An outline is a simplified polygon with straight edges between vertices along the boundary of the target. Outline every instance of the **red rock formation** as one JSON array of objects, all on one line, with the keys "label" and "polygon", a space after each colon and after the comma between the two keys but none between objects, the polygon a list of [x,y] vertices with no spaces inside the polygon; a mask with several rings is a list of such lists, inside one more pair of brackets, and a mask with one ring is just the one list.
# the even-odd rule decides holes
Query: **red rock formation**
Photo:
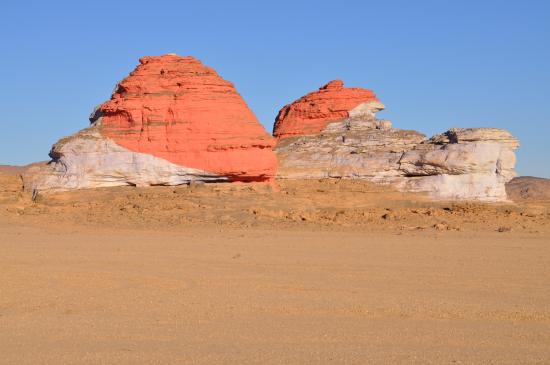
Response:
[{"label": "red rock formation", "polygon": [[319,133],[322,130],[331,122],[348,118],[350,111],[365,102],[373,101],[377,101],[376,95],[370,90],[359,88],[344,88],[344,83],[340,80],[333,80],[318,90],[308,94],[281,109],[276,119],[273,134],[279,138],[284,138],[293,136],[308,135]]},{"label": "red rock formation", "polygon": [[211,68],[192,57],[183,57],[170,54],[162,56],[141,58],[140,63],[132,73],[119,83],[111,99],[98,107],[91,118],[92,123],[101,117],[100,128],[101,134],[130,151],[153,155],[181,166],[193,168],[227,177],[233,181],[269,181],[274,177],[277,163],[273,152],[274,140],[265,130],[231,83],[223,79]]}]

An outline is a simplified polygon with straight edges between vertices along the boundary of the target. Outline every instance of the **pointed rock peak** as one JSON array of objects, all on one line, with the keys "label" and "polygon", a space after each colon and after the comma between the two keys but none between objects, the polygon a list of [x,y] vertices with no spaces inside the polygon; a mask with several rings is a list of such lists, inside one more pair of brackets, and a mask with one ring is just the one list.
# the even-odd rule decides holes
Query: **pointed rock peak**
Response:
[{"label": "pointed rock peak", "polygon": [[111,98],[95,109],[90,118],[93,126],[57,142],[51,152],[52,161],[39,177],[25,184],[35,189],[68,189],[123,185],[175,185],[193,181],[273,182],[277,165],[276,157],[272,150],[275,140],[269,135],[231,82],[224,79],[214,70],[192,57],[183,57],[174,55],[144,57],[133,71],[118,84]]},{"label": "pointed rock peak", "polygon": [[319,90],[336,89],[343,89],[344,87],[344,82],[341,80],[332,80],[325,85],[320,88]]},{"label": "pointed rock peak", "polygon": [[275,143],[265,130],[231,82],[224,79],[213,69],[191,56],[164,55],[143,57],[140,64],[121,82],[110,100],[102,104],[98,109],[101,116],[101,134],[129,151],[151,155],[168,161],[179,166],[196,169],[226,177],[233,181],[267,181],[273,178],[276,168],[276,158],[271,149]]}]

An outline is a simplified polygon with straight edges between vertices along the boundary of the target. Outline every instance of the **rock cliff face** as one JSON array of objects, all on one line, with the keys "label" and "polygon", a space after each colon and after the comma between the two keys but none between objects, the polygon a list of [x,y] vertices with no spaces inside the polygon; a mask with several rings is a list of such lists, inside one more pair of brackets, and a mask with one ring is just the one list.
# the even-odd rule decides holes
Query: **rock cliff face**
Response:
[{"label": "rock cliff face", "polygon": [[[310,120],[318,120],[319,108],[317,103],[311,103],[311,119],[304,99],[310,99],[313,94],[324,94],[322,87],[319,92],[310,94],[283,108],[277,118],[275,132],[279,139],[276,151],[279,161],[278,178],[302,178],[309,179],[332,178],[365,179],[379,183],[392,185],[403,191],[425,192],[435,199],[471,199],[487,201],[506,201],[505,183],[514,177],[515,151],[519,142],[507,131],[493,128],[453,129],[429,139],[417,132],[392,128],[389,121],[376,119],[375,113],[383,109],[383,105],[376,99],[350,102],[347,110],[342,106],[336,114],[324,113],[322,128],[317,133],[312,133]],[[300,110],[300,117],[306,126],[302,128],[297,118],[290,119],[289,128],[285,125],[292,110]],[[338,101],[346,98],[337,96],[339,90],[345,96],[350,92],[338,82],[338,88],[331,91]],[[365,95],[372,92],[365,90]]]},{"label": "rock cliff face", "polygon": [[39,190],[85,188],[120,185],[177,185],[195,180],[210,181],[271,181],[275,174],[277,162],[272,149],[275,140],[267,133],[231,83],[223,79],[213,70],[192,57],[182,57],[171,54],[157,57],[143,57],[134,71],[117,85],[111,99],[95,109],[90,118],[90,127],[55,144],[50,153],[52,160],[48,167],[28,171],[25,177],[26,187]]}]

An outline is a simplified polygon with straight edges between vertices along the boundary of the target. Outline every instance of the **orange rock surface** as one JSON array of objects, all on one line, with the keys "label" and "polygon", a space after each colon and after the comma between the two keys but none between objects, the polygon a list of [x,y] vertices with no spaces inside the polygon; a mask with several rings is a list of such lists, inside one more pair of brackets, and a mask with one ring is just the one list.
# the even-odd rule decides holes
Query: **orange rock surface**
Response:
[{"label": "orange rock surface", "polygon": [[326,127],[330,122],[345,119],[349,116],[349,112],[360,104],[365,102],[377,100],[375,93],[370,90],[359,88],[345,88],[342,80],[333,80],[321,88],[317,91],[310,93],[287,105],[280,110],[276,119],[273,133],[275,137],[282,138],[304,135],[309,135],[318,133]]},{"label": "orange rock surface", "polygon": [[233,181],[271,181],[275,175],[277,162],[272,150],[275,140],[268,134],[232,84],[219,76],[214,69],[206,66],[193,57],[183,57],[170,54],[162,56],[141,58],[140,63],[132,73],[118,84],[110,100],[99,106],[91,117],[92,122],[100,119],[101,134],[129,150],[153,155],[179,165],[198,169],[228,177]]}]

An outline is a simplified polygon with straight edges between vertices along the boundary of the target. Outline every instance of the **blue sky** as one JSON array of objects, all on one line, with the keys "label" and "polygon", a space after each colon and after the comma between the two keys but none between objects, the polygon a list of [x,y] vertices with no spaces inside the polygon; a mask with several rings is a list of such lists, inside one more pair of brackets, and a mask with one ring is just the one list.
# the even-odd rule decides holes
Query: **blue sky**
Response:
[{"label": "blue sky", "polygon": [[46,159],[50,146],[61,137],[87,126],[87,117],[94,106],[108,99],[115,84],[133,69],[141,56],[172,53],[195,56],[233,82],[269,132],[278,110],[287,103],[333,79],[343,79],[347,85],[373,89],[388,109],[379,116],[392,120],[395,127],[418,130],[429,135],[455,127],[497,127],[510,129],[523,144],[518,152],[518,172],[522,175],[550,176],[550,1],[444,1],[284,1],[84,1],[6,1],[1,4],[0,52],[0,164],[22,164]]}]

